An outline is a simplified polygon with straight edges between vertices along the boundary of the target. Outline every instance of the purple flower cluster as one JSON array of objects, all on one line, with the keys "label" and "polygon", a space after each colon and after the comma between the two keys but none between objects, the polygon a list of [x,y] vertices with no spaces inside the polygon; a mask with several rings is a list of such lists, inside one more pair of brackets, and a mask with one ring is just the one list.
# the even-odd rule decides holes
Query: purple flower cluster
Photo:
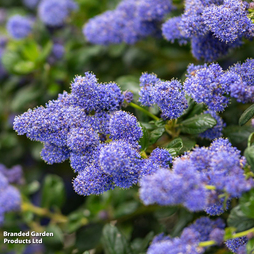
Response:
[{"label": "purple flower cluster", "polygon": [[33,24],[32,20],[30,18],[19,15],[15,15],[11,17],[10,17],[8,21],[6,26],[7,30],[11,37],[18,40],[26,37],[32,32]]},{"label": "purple flower cluster", "polygon": [[222,69],[219,64],[209,64],[211,65],[204,64],[203,66],[199,66],[189,65],[187,72],[187,78],[184,83],[184,89],[187,94],[192,97],[195,101],[199,103],[203,103],[207,105],[209,110],[217,112],[223,111],[229,102],[229,99],[225,95],[229,94],[230,88],[229,89],[228,77]]},{"label": "purple flower cluster", "polygon": [[254,102],[254,59],[248,59],[243,63],[242,64],[238,63],[233,66],[229,68],[228,72],[231,76],[232,77],[232,81],[230,87],[230,96],[236,98],[238,102],[246,103],[250,102]]},{"label": "purple flower cluster", "polygon": [[165,24],[164,22],[162,29],[164,37],[171,42],[178,39],[180,44],[186,43],[189,39],[191,42],[193,55],[199,60],[203,58],[206,61],[212,62],[219,57],[228,53],[229,49],[241,45],[242,37],[251,38],[253,26],[251,21],[247,16],[248,14],[247,9],[248,7],[244,1],[240,0],[185,0],[185,12],[179,17],[170,18]]},{"label": "purple flower cluster", "polygon": [[225,244],[229,250],[233,252],[234,253],[240,254],[244,254],[248,253],[246,251],[246,246],[248,239],[247,237],[240,237],[238,238],[237,238],[229,240],[226,241]]},{"label": "purple flower cluster", "polygon": [[7,168],[2,164],[0,164],[0,171],[7,179],[9,183],[14,184],[21,184],[23,182],[22,179],[23,174],[22,167],[19,165],[13,166],[13,167],[9,169]]},{"label": "purple flower cluster", "polygon": [[224,222],[220,219],[214,221],[206,217],[202,217],[197,219],[194,223],[184,229],[180,237],[178,238],[171,238],[167,236],[163,236],[163,234],[156,236],[153,240],[148,250],[147,254],[158,254],[156,253],[165,254],[173,254],[177,253],[194,254],[200,254],[205,252],[205,248],[198,246],[199,242],[214,240],[214,236],[216,235],[216,239],[219,236],[221,242],[221,235],[224,234],[224,230],[225,226]]},{"label": "purple flower cluster", "polygon": [[77,76],[71,86],[71,94],[65,93],[59,95],[58,99],[47,103],[45,107],[39,107],[28,111],[20,116],[17,116],[14,121],[14,129],[21,135],[26,134],[28,138],[44,143],[44,147],[41,153],[43,160],[50,164],[62,162],[67,159],[70,159],[70,166],[79,174],[73,182],[74,188],[81,195],[99,194],[116,186],[127,188],[134,184],[136,184],[143,172],[141,165],[143,162],[139,154],[139,147],[138,142],[143,134],[135,116],[120,110],[124,100],[124,97],[116,83],[99,84],[94,74],[89,73],[85,73],[85,76]]},{"label": "purple flower cluster", "polygon": [[[220,138],[214,141],[209,148],[197,148],[174,160],[172,170],[161,168],[157,170],[154,165],[154,174],[145,176],[140,180],[140,199],[147,205],[156,203],[160,205],[175,205],[182,204],[191,211],[197,211],[204,210],[211,215],[218,215],[222,213],[226,207],[224,205],[224,199],[218,196],[225,191],[229,196],[229,198],[240,197],[242,193],[251,189],[254,185],[253,179],[246,180],[242,168],[245,163],[245,158],[241,157],[239,151],[231,145],[227,139]],[[205,186],[213,186],[215,190],[208,190]]]},{"label": "purple flower cluster", "polygon": [[77,4],[72,0],[60,0],[62,1],[56,0],[41,0],[38,6],[38,13],[39,17],[43,23],[49,26],[56,27],[62,26],[65,22],[68,17],[73,10],[77,9]]},{"label": "purple flower cluster", "polygon": [[128,44],[133,44],[139,40],[150,35],[155,35],[159,32],[158,24],[162,19],[166,13],[168,13],[171,9],[171,0],[124,0],[112,11],[108,11],[89,20],[89,21],[84,27],[83,32],[89,42],[96,44],[108,45],[109,44],[116,44],[124,42]]},{"label": "purple flower cluster", "polygon": [[140,85],[141,89],[139,94],[140,96],[139,100],[143,106],[151,106],[157,103],[162,112],[162,118],[166,120],[169,119],[175,119],[181,116],[183,112],[187,107],[187,100],[185,99],[185,95],[182,90],[182,86],[180,82],[176,80],[168,81],[163,81],[158,78],[155,74],[150,74],[144,73],[140,78]]},{"label": "purple flower cluster", "polygon": [[253,84],[254,76],[254,59],[248,59],[242,64],[238,63],[230,67],[227,71],[223,71],[219,64],[213,64],[215,63],[209,65],[205,64],[201,66],[195,66],[192,64],[188,67],[187,72],[187,78],[184,83],[184,89],[187,94],[193,98],[196,102],[201,103],[205,103],[208,107],[210,113],[217,121],[218,132],[223,126],[223,124],[219,118],[212,112],[218,112],[223,110],[228,105],[229,101],[228,95],[237,99],[238,102],[246,103],[249,102],[254,102],[254,82]]},{"label": "purple flower cluster", "polygon": [[22,174],[22,170],[20,166],[16,166],[9,170],[3,165],[1,163],[0,168],[0,225],[3,224],[4,220],[4,215],[6,212],[19,210],[21,205],[21,199],[20,192],[16,188],[11,185],[11,183],[18,183],[20,182],[20,178]]}]

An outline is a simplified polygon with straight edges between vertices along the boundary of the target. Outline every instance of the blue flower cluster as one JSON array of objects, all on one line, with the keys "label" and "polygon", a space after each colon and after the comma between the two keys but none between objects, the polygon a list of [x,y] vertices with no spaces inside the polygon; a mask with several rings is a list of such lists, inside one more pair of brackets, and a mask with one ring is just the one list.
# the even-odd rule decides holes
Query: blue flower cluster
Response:
[{"label": "blue flower cluster", "polygon": [[165,23],[164,23],[162,28],[164,37],[171,42],[178,39],[180,44],[186,43],[189,39],[191,42],[193,55],[199,60],[203,58],[206,61],[211,62],[215,60],[219,57],[228,53],[229,49],[239,46],[243,37],[250,38],[252,37],[253,24],[247,16],[249,11],[247,11],[248,5],[245,1],[239,0],[196,0],[198,1],[190,0],[185,0],[185,11],[181,16],[172,18]]},{"label": "blue flower cluster", "polygon": [[[253,179],[246,180],[242,168],[245,163],[245,158],[241,157],[239,151],[231,145],[227,139],[220,138],[214,141],[209,148],[197,148],[174,160],[172,170],[161,168],[157,170],[155,165],[154,167],[153,174],[145,176],[140,180],[140,199],[147,205],[156,203],[160,205],[175,205],[182,204],[191,211],[199,211],[204,210],[211,215],[218,215],[224,212],[225,207],[223,198],[219,198],[219,195],[225,192],[229,195],[229,198],[240,197],[242,193],[251,189],[254,185]],[[207,190],[206,185],[212,185],[215,190]]]},{"label": "blue flower cluster", "polygon": [[128,44],[133,44],[139,40],[150,35],[155,35],[159,33],[158,24],[162,19],[172,8],[170,0],[124,0],[114,9],[116,10],[108,11],[89,20],[89,21],[84,27],[83,32],[89,42],[96,44],[108,45],[109,44],[116,44],[124,42]]},{"label": "blue flower cluster", "polygon": [[217,112],[223,111],[228,104],[229,100],[225,95],[229,94],[230,89],[229,86],[228,79],[219,64],[211,64],[209,65],[205,64],[202,66],[194,66],[192,63],[187,70],[187,78],[184,83],[184,89],[187,94],[192,97],[195,101],[199,103],[203,103],[207,105],[209,110]]},{"label": "blue flower cluster", "polygon": [[38,13],[39,17],[43,23],[49,26],[54,27],[58,27],[63,25],[70,14],[73,10],[77,9],[77,4],[72,0],[60,0],[62,1],[56,0],[41,0],[38,6]]},{"label": "blue flower cluster", "polygon": [[185,93],[181,90],[182,86],[180,82],[176,80],[168,81],[163,81],[158,78],[155,74],[150,74],[144,73],[140,78],[140,85],[141,89],[139,94],[140,96],[139,100],[143,106],[151,106],[157,103],[162,112],[162,118],[166,120],[171,119],[175,119],[181,116],[183,112],[187,107],[187,101],[185,98]]},{"label": "blue flower cluster", "polygon": [[219,236],[220,240],[220,244],[222,243],[220,235],[224,234],[224,230],[225,226],[224,222],[220,219],[214,221],[206,217],[202,217],[197,219],[194,223],[184,229],[180,237],[178,238],[171,238],[167,236],[163,236],[163,234],[156,236],[153,240],[148,250],[147,254],[158,254],[156,253],[165,254],[174,254],[178,253],[193,254],[200,254],[205,252],[205,248],[198,246],[199,242],[207,241],[214,239],[214,235]]},{"label": "blue flower cluster", "polygon": [[233,66],[229,68],[228,72],[232,77],[232,81],[230,87],[230,96],[236,98],[238,102],[246,103],[250,102],[254,102],[254,59],[247,59],[244,63],[240,64],[241,63],[238,63]]},{"label": "blue flower cluster", "polygon": [[19,183],[20,179],[22,175],[22,171],[21,167],[17,166],[9,170],[3,165],[1,163],[0,168],[0,225],[3,224],[4,220],[4,214],[10,211],[15,211],[20,209],[21,203],[21,196],[19,191],[9,183]]},{"label": "blue flower cluster", "polygon": [[19,15],[15,15],[11,17],[10,17],[6,25],[7,30],[11,37],[18,40],[26,37],[32,32],[33,24],[32,20],[30,18]]},{"label": "blue flower cluster", "polygon": [[139,146],[138,141],[143,135],[142,130],[134,116],[130,114],[120,110],[124,100],[124,97],[116,83],[101,84],[97,82],[96,76],[90,73],[85,73],[85,76],[77,76],[71,86],[71,94],[65,93],[59,95],[58,99],[47,103],[45,107],[40,107],[30,110],[20,116],[17,116],[14,121],[14,129],[21,135],[26,134],[28,138],[44,143],[44,147],[41,153],[43,160],[50,164],[62,162],[67,159],[70,159],[70,166],[79,174],[73,182],[74,188],[81,195],[99,194],[116,186],[124,188],[127,188],[136,183],[144,173],[141,166],[143,162],[139,154]]},{"label": "blue flower cluster", "polygon": [[246,246],[248,239],[248,238],[244,236],[245,237],[241,237],[229,240],[226,241],[225,244],[229,250],[233,252],[233,253],[242,254],[247,254],[246,250]]},{"label": "blue flower cluster", "polygon": [[187,78],[184,83],[184,89],[187,94],[192,97],[195,101],[199,103],[203,103],[207,105],[211,115],[217,120],[218,127],[221,129],[223,126],[222,122],[216,117],[214,112],[218,112],[223,111],[230,101],[227,95],[236,98],[238,102],[246,103],[249,102],[254,102],[253,98],[254,96],[254,85],[253,81],[254,73],[254,59],[248,59],[242,64],[238,63],[230,67],[227,71],[223,71],[219,64],[215,64],[213,63],[209,65],[205,64],[200,66],[196,66],[192,64],[188,67],[187,72]]},{"label": "blue flower cluster", "polygon": [[21,184],[23,183],[23,179],[22,178],[23,174],[22,167],[19,165],[13,166],[13,167],[9,169],[4,166],[6,165],[0,164],[0,171],[7,179],[9,183],[14,184]]}]

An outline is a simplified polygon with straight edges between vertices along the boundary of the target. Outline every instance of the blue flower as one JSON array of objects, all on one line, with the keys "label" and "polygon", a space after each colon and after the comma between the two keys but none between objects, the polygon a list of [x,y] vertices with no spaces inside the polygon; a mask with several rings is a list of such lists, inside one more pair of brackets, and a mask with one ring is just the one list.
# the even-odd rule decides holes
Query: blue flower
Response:
[{"label": "blue flower", "polygon": [[11,17],[10,17],[8,21],[6,26],[7,28],[7,30],[11,37],[18,40],[27,37],[32,31],[33,26],[33,22],[29,18],[19,15],[15,15]]},{"label": "blue flower", "polygon": [[143,135],[142,130],[138,122],[136,117],[126,112],[122,111],[117,111],[112,114],[112,115],[110,119],[109,126],[110,138],[113,140],[125,140],[125,141],[130,143],[131,144],[136,144],[142,136]]},{"label": "blue flower", "polygon": [[101,168],[102,172],[109,175],[113,177],[113,180],[116,186],[123,188],[128,188],[137,183],[139,179],[140,168],[141,158],[137,150],[136,150],[128,143],[124,141],[120,140],[118,141],[114,141],[103,147],[100,151],[99,160],[99,164]]},{"label": "blue flower", "polygon": [[246,103],[250,102],[254,102],[254,81],[253,83],[254,77],[254,59],[248,59],[242,64],[238,63],[228,69],[228,76],[230,76],[232,81],[230,83],[230,95],[235,98],[236,98],[238,102]]},{"label": "blue flower", "polygon": [[238,249],[242,247],[240,246],[246,246],[247,241],[248,241],[247,237],[243,236],[245,237],[241,237],[229,240],[226,241],[225,244],[229,250],[233,252],[234,253],[238,253]]},{"label": "blue flower", "polygon": [[43,23],[47,24],[46,25],[55,27],[56,26],[60,26],[64,24],[71,11],[76,9],[77,7],[76,3],[71,0],[60,0],[62,1],[54,0],[42,0],[39,4],[38,8],[38,12],[39,16]]},{"label": "blue flower", "polygon": [[203,10],[202,16],[204,20],[204,23],[208,26],[210,31],[218,38],[223,41],[228,42],[232,42],[239,38],[243,37],[244,33],[249,30],[252,24],[251,20],[247,16],[246,7],[242,0],[225,0],[223,5],[218,6],[214,5],[208,7]]},{"label": "blue flower", "polygon": [[188,42],[188,38],[189,38],[180,28],[179,26],[182,18],[179,16],[180,17],[175,17],[167,20],[162,26],[162,31],[163,35],[166,39],[172,43],[177,39],[180,45],[185,44]]},{"label": "blue flower", "polygon": [[229,93],[229,86],[225,79],[222,78],[224,73],[221,67],[217,64],[213,64],[209,65],[209,66],[205,64],[204,66],[190,73],[184,83],[184,89],[187,94],[193,98],[196,102],[200,103],[204,103],[208,106],[209,110],[216,111],[223,111],[229,102],[229,99],[225,95]]}]

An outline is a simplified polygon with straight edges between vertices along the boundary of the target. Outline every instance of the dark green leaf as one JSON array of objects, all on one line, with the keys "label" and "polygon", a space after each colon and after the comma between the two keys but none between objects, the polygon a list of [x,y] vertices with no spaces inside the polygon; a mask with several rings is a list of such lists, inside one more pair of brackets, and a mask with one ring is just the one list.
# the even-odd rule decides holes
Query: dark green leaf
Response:
[{"label": "dark green leaf", "polygon": [[244,156],[245,156],[248,163],[251,167],[251,169],[254,173],[254,146],[250,146],[246,148],[244,152]]},{"label": "dark green leaf", "polygon": [[253,254],[254,252],[254,239],[250,239],[247,243],[246,247],[247,253],[248,254]]},{"label": "dark green leaf", "polygon": [[106,254],[132,254],[132,251],[127,241],[124,236],[120,233],[116,227],[110,224],[108,224],[103,228],[103,232],[102,243]]},{"label": "dark green leaf", "polygon": [[252,190],[248,192],[243,194],[241,198],[240,197],[240,202],[239,202],[241,210],[247,217],[252,218],[254,219],[254,190]]},{"label": "dark green leaf", "polygon": [[138,207],[138,203],[135,201],[131,201],[127,202],[123,202],[116,210],[114,215],[115,215],[114,217],[116,218],[126,215],[130,214],[134,212],[135,212]]},{"label": "dark green leaf", "polygon": [[143,252],[146,253],[146,251],[148,247],[154,236],[154,234],[155,233],[151,232],[147,234],[144,239],[137,238],[131,243],[131,247],[132,247],[134,253],[139,253],[139,254]]},{"label": "dark green leaf", "polygon": [[191,149],[195,147],[196,143],[196,141],[195,140],[185,136],[183,136],[181,134],[180,138],[182,139],[183,143],[183,147],[181,151],[182,152],[190,151]]},{"label": "dark green leaf", "polygon": [[177,138],[172,141],[165,147],[172,156],[174,157],[178,155],[180,151],[183,147],[183,143],[181,138]]},{"label": "dark green leaf", "polygon": [[236,228],[236,231],[239,232],[246,230],[254,226],[254,220],[247,217],[242,211],[240,206],[235,206],[231,211],[227,221],[228,222],[228,226]]},{"label": "dark green leaf", "polygon": [[248,122],[254,115],[254,104],[252,105],[244,111],[239,120],[239,125],[241,126]]},{"label": "dark green leaf", "polygon": [[216,125],[217,121],[209,114],[201,114],[203,115],[198,115],[183,121],[180,125],[180,128],[182,132],[192,134],[196,134],[201,133],[212,127]]},{"label": "dark green leaf", "polygon": [[193,108],[188,115],[188,118],[195,117],[193,116],[200,115],[206,108],[207,107],[203,104],[196,104]]},{"label": "dark green leaf", "polygon": [[254,130],[253,127],[249,126],[242,126],[232,125],[234,126],[229,126],[225,128],[224,128],[223,132],[224,136],[227,136],[232,143],[236,143],[247,142],[249,136],[253,131]]},{"label": "dark green leaf", "polygon": [[78,229],[82,226],[82,220],[87,219],[84,216],[84,211],[82,210],[77,210],[79,211],[75,211],[68,216],[68,223],[66,225],[66,230],[68,233],[72,233]]},{"label": "dark green leaf", "polygon": [[81,228],[76,232],[76,242],[75,246],[80,250],[78,251],[84,251],[89,250],[94,248],[99,244],[102,233],[103,224],[92,224]]},{"label": "dark green leaf", "polygon": [[142,129],[143,135],[139,141],[140,146],[141,144],[142,150],[146,150],[147,146],[148,148],[149,142],[149,133],[147,129],[141,124],[140,125]]},{"label": "dark green leaf", "polygon": [[63,248],[63,246],[64,238],[63,233],[60,228],[56,225],[54,225],[50,224],[46,229],[45,231],[48,233],[53,233],[53,237],[51,236],[47,236],[43,237],[43,243],[47,246],[53,249],[58,249],[58,250]]},{"label": "dark green leaf", "polygon": [[56,175],[47,175],[44,180],[42,191],[42,206],[45,207],[56,206],[61,207],[65,201],[65,187],[62,178]]},{"label": "dark green leaf", "polygon": [[165,129],[164,127],[160,127],[156,129],[152,131],[151,130],[150,137],[150,144],[154,144],[163,134],[165,130]]}]

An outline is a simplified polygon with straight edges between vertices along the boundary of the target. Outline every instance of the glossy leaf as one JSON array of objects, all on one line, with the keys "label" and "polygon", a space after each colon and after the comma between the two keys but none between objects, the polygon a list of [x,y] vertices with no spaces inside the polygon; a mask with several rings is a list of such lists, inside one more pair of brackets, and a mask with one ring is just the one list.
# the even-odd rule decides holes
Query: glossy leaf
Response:
[{"label": "glossy leaf", "polygon": [[201,133],[205,131],[210,128],[211,128],[217,124],[217,121],[209,114],[204,114],[196,116],[195,116],[186,120],[185,120],[180,124],[180,128],[182,132],[190,134],[196,134]]},{"label": "glossy leaf", "polygon": [[244,152],[244,156],[245,156],[248,163],[251,167],[251,169],[254,173],[254,146],[250,146],[246,148]]},{"label": "glossy leaf", "polygon": [[236,228],[236,231],[239,232],[246,230],[254,226],[254,220],[247,217],[242,211],[240,206],[235,206],[231,211],[227,221],[229,227],[233,227]]},{"label": "glossy leaf", "polygon": [[106,254],[133,254],[133,253],[126,239],[125,238],[114,225],[108,224],[103,228],[103,232],[102,243]]},{"label": "glossy leaf", "polygon": [[247,123],[254,115],[254,104],[252,105],[244,111],[239,120],[239,125],[241,126]]}]

